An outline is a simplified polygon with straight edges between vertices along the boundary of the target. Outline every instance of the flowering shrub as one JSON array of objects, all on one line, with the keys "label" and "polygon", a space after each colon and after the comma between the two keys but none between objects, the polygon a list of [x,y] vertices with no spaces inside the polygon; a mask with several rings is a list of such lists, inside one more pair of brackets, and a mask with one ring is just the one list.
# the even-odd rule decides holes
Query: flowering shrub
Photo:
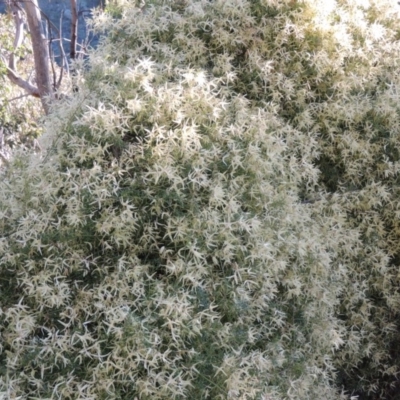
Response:
[{"label": "flowering shrub", "polygon": [[89,55],[89,69],[78,74],[79,92],[54,108],[42,137],[42,157],[17,153],[2,175],[0,186],[0,335],[0,396],[5,399],[30,398],[51,399],[346,399],[353,393],[384,398],[396,378],[399,298],[398,285],[397,135],[399,131],[397,104],[398,16],[395,7],[384,1],[363,2],[352,0],[338,2],[266,0],[205,0],[169,1],[153,0],[145,4],[114,0],[112,14],[98,14],[92,23],[95,30],[107,33],[100,47]]}]

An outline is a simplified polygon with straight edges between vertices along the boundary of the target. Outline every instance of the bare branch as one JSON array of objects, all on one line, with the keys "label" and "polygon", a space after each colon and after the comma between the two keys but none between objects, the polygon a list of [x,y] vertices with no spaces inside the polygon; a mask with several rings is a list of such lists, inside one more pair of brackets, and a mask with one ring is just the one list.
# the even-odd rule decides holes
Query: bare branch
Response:
[{"label": "bare branch", "polygon": [[4,59],[4,57],[2,57],[4,63],[7,70],[7,75],[10,80],[15,84],[23,89],[31,95],[35,97],[40,97],[40,94],[38,88],[30,83],[29,81],[25,80],[18,75],[15,71],[8,66],[7,65]]},{"label": "bare branch", "polygon": [[66,69],[68,75],[69,71],[69,65],[64,51],[62,35],[62,27],[63,11],[60,18],[60,25],[58,33],[59,41],[59,46],[62,59],[62,66],[59,77],[56,87],[57,91],[61,84],[63,78],[64,68]]},{"label": "bare branch", "polygon": [[[16,31],[14,41],[14,51],[16,51],[21,45],[23,41],[24,37],[24,28],[23,11],[19,4],[13,1],[10,5],[11,7],[12,13],[14,20]],[[14,52],[10,55],[8,67],[17,73],[15,61],[15,56]]]},{"label": "bare branch", "polygon": [[38,5],[37,0],[25,0],[24,4],[27,16],[28,25],[31,35],[35,66],[36,78],[38,88],[43,107],[47,115],[49,111],[48,96],[52,96],[53,92],[50,79],[49,66],[49,54],[45,37],[44,38],[41,15]]},{"label": "bare branch", "polygon": [[[7,73],[8,78],[15,84],[25,90],[31,95],[40,98],[38,88],[31,84],[29,81],[25,80],[18,75],[17,70],[15,58],[15,52],[21,45],[23,41],[24,37],[24,28],[23,11],[20,5],[16,1],[12,1],[10,5],[14,20],[16,31],[14,41],[14,52],[11,52],[8,63],[8,67],[6,64]],[[6,65],[4,58],[3,61]]]},{"label": "bare branch", "polygon": [[50,41],[49,46],[49,52],[51,55],[51,42],[53,42],[50,34],[52,29],[56,31],[58,39],[57,37],[56,41],[58,41],[61,57],[62,61],[60,74],[58,79],[56,82],[56,76],[53,63],[53,59],[51,57],[53,76],[53,80],[54,90],[57,90],[61,85],[62,80],[64,71],[64,67],[68,72],[69,70],[68,65],[68,61],[64,51],[62,33],[62,28],[63,10],[60,17],[60,26],[61,27],[57,28],[45,13],[41,11],[42,17],[46,20],[49,40]]},{"label": "bare branch", "polygon": [[[66,57],[62,42],[61,29],[62,15],[59,30],[40,9],[38,4],[38,0],[7,0],[13,14],[16,30],[14,42],[14,50],[5,64],[7,71],[8,78],[14,83],[25,90],[29,94],[41,99],[44,110],[46,114],[49,112],[49,102],[55,96],[55,92],[60,88],[63,77],[64,68],[68,69],[68,61]],[[31,37],[34,59],[36,83],[37,87],[30,83],[29,79],[25,80],[17,73],[15,52],[22,44],[24,37],[24,21],[22,4],[24,4],[27,19],[27,23]],[[76,0],[70,0],[72,20],[71,24],[71,47],[70,54],[72,59],[76,58],[77,33],[78,13]],[[52,55],[52,28],[58,33],[58,38],[62,63],[60,73],[58,78]],[[47,32],[44,32],[44,28],[42,25],[42,17],[46,20]],[[4,56],[0,59],[4,62]]]},{"label": "bare branch", "polygon": [[24,94],[10,99],[5,100],[9,103],[13,101],[19,100],[19,99],[30,96],[32,94],[26,93],[28,94]]},{"label": "bare branch", "polygon": [[52,49],[52,38],[50,22],[48,18],[46,18],[46,25],[48,41],[48,48],[50,65],[51,65],[53,84],[53,89],[56,90],[57,78],[57,76],[54,64],[54,55]]},{"label": "bare branch", "polygon": [[77,4],[76,0],[70,0],[71,8],[71,34],[70,53],[70,57],[73,61],[76,57],[76,47],[77,37],[78,21]]},{"label": "bare branch", "polygon": [[6,155],[6,154],[3,153],[4,143],[4,129],[2,126],[0,129],[0,159],[2,160],[3,164],[8,165],[9,163],[9,161]]}]

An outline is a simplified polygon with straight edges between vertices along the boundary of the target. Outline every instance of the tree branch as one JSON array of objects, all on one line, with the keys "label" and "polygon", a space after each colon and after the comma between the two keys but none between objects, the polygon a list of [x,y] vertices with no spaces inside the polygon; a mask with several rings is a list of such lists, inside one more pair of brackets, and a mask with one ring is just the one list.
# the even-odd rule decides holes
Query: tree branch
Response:
[{"label": "tree branch", "polygon": [[38,88],[30,83],[29,81],[25,80],[18,75],[15,71],[8,66],[7,65],[6,61],[2,55],[1,57],[7,71],[7,75],[10,80],[11,81],[18,86],[25,90],[28,94],[39,98],[40,94]]},{"label": "tree branch", "polygon": [[76,0],[70,0],[71,8],[71,34],[70,53],[70,57],[73,61],[76,57],[76,47],[77,37],[78,21],[77,4]]},{"label": "tree branch", "polygon": [[52,41],[50,33],[52,29],[56,31],[58,38],[57,40],[59,45],[60,53],[62,62],[61,69],[59,77],[56,83],[55,72],[53,66],[53,58],[51,58],[52,65],[53,75],[54,86],[54,90],[57,90],[61,85],[64,69],[68,72],[69,70],[68,65],[68,61],[65,54],[64,48],[62,42],[63,42],[62,35],[62,28],[63,10],[60,17],[60,26],[61,27],[57,28],[45,13],[41,11],[41,16],[45,19],[47,23],[47,27],[50,37],[49,49],[49,53],[51,53],[51,43]]},{"label": "tree branch", "polygon": [[50,79],[49,66],[49,54],[45,37],[44,37],[40,10],[38,6],[37,0],[25,0],[24,4],[27,16],[28,26],[30,31],[34,57],[36,77],[37,85],[44,110],[45,110],[46,114],[49,112],[49,105],[48,96],[52,96],[53,92]]},{"label": "tree branch", "polygon": [[[24,37],[24,21],[22,15],[23,11],[19,4],[13,1],[10,5],[15,24],[16,30],[14,41],[14,51],[18,49],[21,45],[23,41]],[[8,66],[10,69],[16,72],[17,71],[15,61],[15,55],[13,51],[10,56]]]}]

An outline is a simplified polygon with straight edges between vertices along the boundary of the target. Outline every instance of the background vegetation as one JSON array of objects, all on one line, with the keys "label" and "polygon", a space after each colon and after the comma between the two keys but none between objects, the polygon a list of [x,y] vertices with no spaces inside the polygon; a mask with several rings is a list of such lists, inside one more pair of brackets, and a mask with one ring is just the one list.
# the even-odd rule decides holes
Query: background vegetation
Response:
[{"label": "background vegetation", "polygon": [[132,2],[113,1],[109,12],[96,14],[91,25],[104,39],[76,75],[78,91],[53,104],[52,113],[46,118],[40,156],[17,150],[0,179],[0,396],[5,399],[29,398],[98,399],[347,399],[396,399],[399,395],[399,185],[399,9],[390,1],[197,0]]},{"label": "background vegetation", "polygon": [[[42,130],[39,121],[42,114],[40,103],[36,98],[27,95],[19,88],[11,83],[7,76],[7,71],[3,62],[13,50],[14,26],[11,16],[0,14],[0,165],[7,164],[14,148],[27,147],[31,148],[35,146],[35,139],[41,134]],[[23,76],[34,78],[33,69],[33,59],[28,41],[26,39],[16,54],[20,71]]]}]

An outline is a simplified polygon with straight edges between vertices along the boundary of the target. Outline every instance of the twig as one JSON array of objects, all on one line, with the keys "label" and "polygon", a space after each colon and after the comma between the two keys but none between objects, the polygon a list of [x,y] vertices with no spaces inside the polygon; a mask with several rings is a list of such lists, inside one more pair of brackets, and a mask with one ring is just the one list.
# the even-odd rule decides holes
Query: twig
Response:
[{"label": "twig", "polygon": [[71,60],[74,60],[76,56],[76,45],[77,39],[78,19],[77,8],[77,4],[76,0],[70,0],[71,10],[71,37],[70,52],[70,56]]},{"label": "twig", "polygon": [[[68,71],[68,63],[63,46],[62,41],[63,41],[62,34],[62,26],[63,10],[60,19],[60,28],[57,28],[45,13],[40,9],[41,14],[47,22],[48,30],[50,32],[52,27],[58,35],[58,40],[60,51],[62,61],[60,74],[58,80],[56,80],[56,75],[54,65],[54,59],[50,56],[51,61],[51,65],[53,74],[53,84],[54,90],[57,90],[61,85],[62,80],[63,76],[64,68]],[[52,37],[50,35],[50,42],[49,46],[50,46],[53,41]],[[53,49],[49,47],[49,54],[53,54],[52,50]]]},{"label": "twig", "polygon": [[53,84],[53,89],[56,90],[56,73],[54,65],[54,54],[52,50],[52,42],[51,27],[49,21],[50,20],[46,18],[47,35],[49,39],[48,40],[48,47],[50,62],[52,72]]},{"label": "twig", "polygon": [[30,96],[30,94],[25,94],[21,95],[11,99],[7,99],[7,102],[10,102],[21,99],[21,98]]}]

